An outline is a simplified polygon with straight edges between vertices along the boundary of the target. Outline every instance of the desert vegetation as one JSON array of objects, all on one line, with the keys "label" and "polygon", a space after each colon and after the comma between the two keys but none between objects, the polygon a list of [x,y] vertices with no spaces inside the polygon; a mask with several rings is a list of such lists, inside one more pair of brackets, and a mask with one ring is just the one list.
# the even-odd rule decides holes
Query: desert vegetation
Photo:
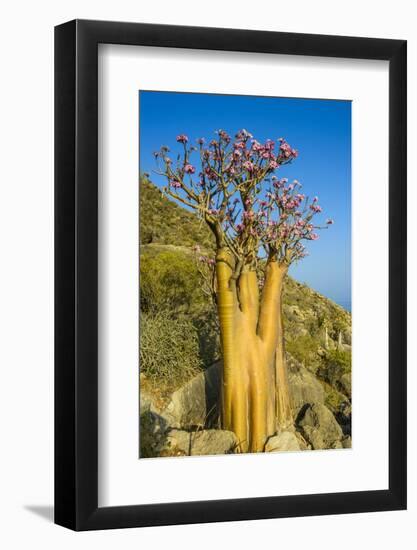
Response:
[{"label": "desert vegetation", "polygon": [[[322,212],[317,198],[308,199],[301,191],[301,184],[274,176],[278,168],[296,158],[297,152],[283,139],[260,144],[245,131],[239,131],[234,140],[221,130],[206,148],[204,140],[198,140],[196,147],[188,146],[188,136],[180,135],[176,139],[183,147],[183,153],[173,163],[165,146],[155,154],[159,172],[166,177],[167,185],[162,192],[151,183],[148,175],[143,175],[140,182],[141,240],[141,373],[148,382],[168,394],[221,359],[220,402],[220,428],[234,433],[237,438],[236,452],[263,452],[270,436],[297,425],[286,358],[291,357],[301,369],[308,370],[321,385],[330,409],[336,415],[349,399],[345,394],[350,378],[350,315],[340,307],[286,275],[292,262],[301,261],[306,252],[301,241],[316,241],[319,230],[331,226],[332,220],[316,223],[314,218]],[[192,163],[192,155],[196,156],[197,162]]]}]

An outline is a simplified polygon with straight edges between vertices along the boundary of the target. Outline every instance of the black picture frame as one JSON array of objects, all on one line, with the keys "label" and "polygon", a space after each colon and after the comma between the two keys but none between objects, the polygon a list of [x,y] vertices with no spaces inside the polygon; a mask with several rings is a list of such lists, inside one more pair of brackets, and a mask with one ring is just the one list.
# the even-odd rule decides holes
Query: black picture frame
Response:
[{"label": "black picture frame", "polygon": [[[378,511],[403,510],[406,506],[406,41],[212,28],[205,28],[97,21],[75,20],[55,27],[55,523],[76,530],[86,530],[256,519]],[[98,45],[105,43],[263,53],[380,60],[389,61],[389,476],[389,488],[385,490],[269,497],[112,507],[98,507],[98,313]]]}]

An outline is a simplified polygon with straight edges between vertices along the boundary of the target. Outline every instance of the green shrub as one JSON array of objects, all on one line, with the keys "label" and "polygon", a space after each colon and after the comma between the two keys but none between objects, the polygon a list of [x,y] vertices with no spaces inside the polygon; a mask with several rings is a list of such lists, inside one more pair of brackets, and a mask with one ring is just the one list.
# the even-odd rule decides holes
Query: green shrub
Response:
[{"label": "green shrub", "polygon": [[325,361],[328,367],[338,371],[342,375],[350,372],[351,368],[351,352],[346,350],[338,349],[328,350],[325,357]]},{"label": "green shrub", "polygon": [[217,315],[211,299],[202,290],[201,276],[198,271],[195,259],[191,253],[179,248],[158,247],[153,245],[148,247],[141,247],[140,268],[140,306],[141,312],[153,316],[163,315],[172,319],[184,320],[192,325],[193,331],[198,333],[199,355],[204,366],[209,366],[220,357],[220,342]]},{"label": "green shrub", "polygon": [[140,306],[142,311],[149,312],[169,311],[172,316],[189,312],[192,305],[199,304],[204,300],[200,286],[199,275],[193,255],[177,251],[164,251],[154,254],[141,254],[140,259]]},{"label": "green shrub", "polygon": [[291,340],[286,340],[286,350],[297,360],[310,369],[313,365],[319,361],[319,357],[317,353],[319,344],[318,341],[309,334],[299,336]]},{"label": "green shrub", "polygon": [[140,177],[140,240],[141,244],[157,243],[169,245],[178,245],[191,247],[196,244],[209,248],[213,247],[213,237],[209,229],[203,220],[199,219],[195,214],[182,208],[162,194],[160,189],[149,181],[145,176]]},{"label": "green shrub", "polygon": [[325,401],[325,405],[330,409],[333,414],[338,414],[342,409],[342,405],[346,403],[348,399],[348,397],[336,389],[331,385],[325,381],[321,380],[323,386],[326,393]]},{"label": "green shrub", "polygon": [[337,389],[341,389],[342,385],[340,381],[343,375],[351,373],[351,352],[346,350],[338,349],[328,350],[323,360],[323,365],[320,369],[319,373],[320,377]]},{"label": "green shrub", "polygon": [[140,371],[150,379],[162,381],[171,386],[180,385],[195,375],[201,370],[202,366],[199,350],[199,341],[197,332],[192,322],[185,319],[173,319],[164,311],[156,313],[140,313]]}]

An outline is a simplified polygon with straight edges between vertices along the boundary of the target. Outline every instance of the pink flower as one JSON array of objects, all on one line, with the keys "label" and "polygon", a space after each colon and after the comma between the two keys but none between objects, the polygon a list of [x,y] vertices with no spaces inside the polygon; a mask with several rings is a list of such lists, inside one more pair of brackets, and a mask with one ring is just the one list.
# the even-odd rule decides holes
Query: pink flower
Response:
[{"label": "pink flower", "polygon": [[244,142],[240,141],[241,142],[235,142],[234,144],[234,148],[237,149],[245,149],[246,145]]},{"label": "pink flower", "polygon": [[217,175],[215,173],[210,167],[206,167],[204,171],[210,180],[214,180],[217,179]]},{"label": "pink flower", "polygon": [[240,140],[246,140],[253,137],[246,129],[242,129],[237,133],[235,137]]},{"label": "pink flower", "polygon": [[227,143],[231,142],[230,141],[230,136],[223,130],[219,130],[219,135],[222,140]]},{"label": "pink flower", "polygon": [[177,180],[171,180],[169,183],[170,186],[174,188],[181,188],[181,183]]},{"label": "pink flower", "polygon": [[246,161],[243,163],[243,167],[249,172],[253,172],[254,168],[254,164],[250,161]]},{"label": "pink flower", "polygon": [[330,219],[327,219],[326,222],[327,225],[331,225],[334,224],[334,220]]},{"label": "pink flower", "polygon": [[319,237],[319,235],[315,233],[311,233],[309,237],[310,240],[317,240]]},{"label": "pink flower", "polygon": [[190,164],[186,164],[184,168],[184,171],[189,174],[191,174],[195,173],[195,168],[194,166]]},{"label": "pink flower", "polygon": [[254,216],[254,212],[252,211],[247,211],[243,212],[243,219],[248,220],[252,219]]},{"label": "pink flower", "polygon": [[188,142],[188,138],[185,134],[181,134],[177,136],[176,141],[182,143],[186,143]]},{"label": "pink flower", "polygon": [[269,164],[269,168],[274,169],[276,169],[278,167],[278,163],[274,160],[270,160]]},{"label": "pink flower", "polygon": [[203,145],[205,143],[205,139],[203,138],[199,138],[196,140],[199,145]]}]

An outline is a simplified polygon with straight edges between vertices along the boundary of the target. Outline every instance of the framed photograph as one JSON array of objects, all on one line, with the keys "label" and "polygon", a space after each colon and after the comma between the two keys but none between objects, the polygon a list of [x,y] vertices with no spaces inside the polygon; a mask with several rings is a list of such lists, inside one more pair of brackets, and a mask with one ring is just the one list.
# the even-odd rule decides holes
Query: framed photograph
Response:
[{"label": "framed photograph", "polygon": [[395,40],[77,20],[55,28],[55,306],[55,523],[76,530],[86,530],[406,509],[406,41]]}]

